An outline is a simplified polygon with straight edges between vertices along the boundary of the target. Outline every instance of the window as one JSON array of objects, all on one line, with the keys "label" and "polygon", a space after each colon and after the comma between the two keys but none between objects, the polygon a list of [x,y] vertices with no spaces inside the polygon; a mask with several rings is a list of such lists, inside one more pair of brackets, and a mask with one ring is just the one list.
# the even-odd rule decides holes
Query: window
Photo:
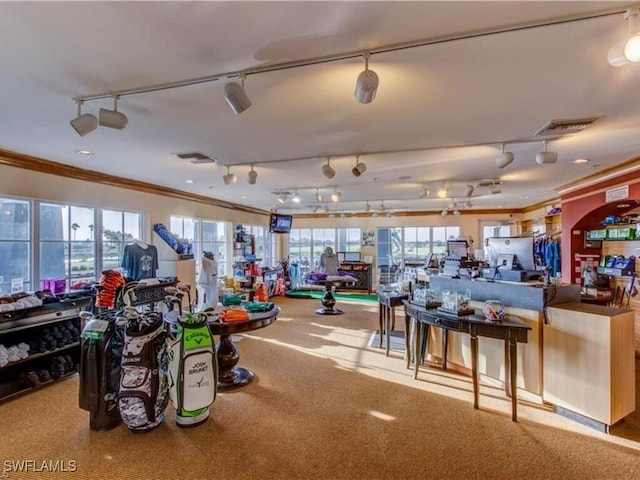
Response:
[{"label": "window", "polygon": [[[231,262],[228,254],[229,246],[228,223],[220,221],[208,220],[202,220],[202,251],[208,251],[214,254],[217,263],[218,273],[219,276],[229,276],[231,271]],[[200,259],[198,256],[197,261],[199,271],[199,265]]]},{"label": "window", "polygon": [[192,245],[192,250],[198,265],[201,257],[202,256],[200,234],[199,235],[200,227],[200,222],[198,219],[181,217],[177,217],[171,216],[169,230],[180,238],[188,240]]},{"label": "window", "polygon": [[337,252],[361,252],[361,228],[337,228]]},{"label": "window", "polygon": [[[107,210],[102,210],[102,224],[100,242],[100,247],[102,263],[101,270],[109,269],[120,268],[125,245],[135,240],[143,240],[141,231],[142,221],[142,214],[138,213],[130,212]],[[93,226],[90,226],[91,234],[93,239],[94,231]]]},{"label": "window", "polygon": [[387,268],[395,265],[399,266],[414,263],[424,262],[428,254],[447,255],[447,240],[457,239],[460,235],[460,226],[438,226],[436,227],[411,227],[377,228],[377,266]]},{"label": "window", "polygon": [[311,252],[313,261],[311,266],[314,270],[318,268],[320,264],[320,258],[326,247],[331,247],[335,253],[336,249],[336,230],[332,228],[325,229],[323,228],[314,228],[312,231],[311,239],[312,237],[312,250]]},{"label": "window", "polygon": [[75,284],[81,282],[91,282],[96,280],[96,242],[94,238],[94,230],[96,214],[95,209],[86,207],[43,203],[39,204],[39,219],[40,247],[39,252],[40,266],[39,277],[41,281],[47,279],[62,278],[66,279],[66,287],[71,288]]},{"label": "window", "polygon": [[275,265],[275,235],[269,232],[268,229],[262,226],[251,225],[244,228],[248,233],[254,235],[255,241],[256,257],[261,260],[259,263],[263,266],[268,266]]},{"label": "window", "polygon": [[24,291],[31,289],[31,264],[30,260],[31,240],[31,205],[29,201],[4,198],[0,198],[0,294],[4,295],[11,294],[11,281],[22,279]]},{"label": "window", "polygon": [[460,235],[460,227],[456,226],[448,226],[446,227],[432,227],[432,253],[434,254],[447,255],[447,240],[456,240]]},{"label": "window", "polygon": [[311,271],[312,261],[311,247],[312,237],[311,229],[291,229],[289,236],[289,261],[298,265],[300,275],[303,275]]}]

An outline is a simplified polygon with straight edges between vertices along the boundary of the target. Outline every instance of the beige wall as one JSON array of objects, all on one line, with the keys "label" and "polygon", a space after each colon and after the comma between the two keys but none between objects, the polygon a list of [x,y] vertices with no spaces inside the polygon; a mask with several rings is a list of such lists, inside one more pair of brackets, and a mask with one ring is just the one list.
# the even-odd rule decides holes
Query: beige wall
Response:
[{"label": "beige wall", "polygon": [[[147,214],[147,224],[145,228],[146,241],[151,239],[152,225],[156,223],[168,224],[171,215],[228,221],[237,224],[268,225],[268,215],[255,214],[184,200],[89,182],[55,175],[39,173],[14,167],[0,166],[0,195],[7,195],[106,208],[137,211]],[[469,235],[475,240],[474,248],[481,248],[478,244],[480,237],[480,221],[520,221],[523,215],[500,213],[477,215],[463,213],[459,216],[449,215],[443,218],[439,212],[418,216],[409,216],[397,215],[390,218],[383,216],[374,218],[370,215],[351,216],[344,219],[337,218],[331,219],[324,215],[308,218],[294,217],[293,228],[328,228],[351,227],[366,230],[374,230],[378,227],[411,226],[436,226],[459,225],[463,235]],[[277,235],[277,251],[281,258],[288,252],[288,235]],[[361,254],[375,256],[375,248],[365,246]]]},{"label": "beige wall", "polygon": [[235,224],[241,223],[268,226],[268,215],[255,214],[203,204],[201,203],[99,184],[50,174],[45,174],[8,166],[0,166],[0,195],[23,197],[82,205],[143,212],[146,216],[145,240],[151,241],[152,224],[159,223],[169,225],[170,215],[230,221]]}]

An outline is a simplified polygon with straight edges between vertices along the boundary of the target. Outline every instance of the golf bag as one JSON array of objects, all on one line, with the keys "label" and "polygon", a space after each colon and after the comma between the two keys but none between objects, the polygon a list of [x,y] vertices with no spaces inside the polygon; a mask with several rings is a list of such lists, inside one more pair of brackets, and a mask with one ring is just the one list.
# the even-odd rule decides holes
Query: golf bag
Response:
[{"label": "golf bag", "polygon": [[106,430],[118,426],[121,422],[117,398],[120,385],[120,366],[124,337],[122,328],[117,326],[113,315],[104,314],[90,319],[81,332],[81,348],[79,378],[79,407],[90,412],[90,430]]},{"label": "golf bag", "polygon": [[207,318],[205,314],[188,314],[183,318],[178,319],[176,340],[169,348],[169,371],[170,383],[169,392],[171,401],[175,408],[177,425],[182,427],[195,426],[205,421],[209,415],[209,407],[215,400],[217,391],[218,369],[213,337],[207,324]]},{"label": "golf bag", "polygon": [[119,318],[119,322],[126,323],[124,343],[121,362],[121,368],[120,387],[118,397],[118,403],[122,421],[135,433],[151,430],[160,424],[164,418],[164,411],[168,403],[168,359],[166,341],[166,336],[161,315],[157,313],[146,313],[135,317]]}]

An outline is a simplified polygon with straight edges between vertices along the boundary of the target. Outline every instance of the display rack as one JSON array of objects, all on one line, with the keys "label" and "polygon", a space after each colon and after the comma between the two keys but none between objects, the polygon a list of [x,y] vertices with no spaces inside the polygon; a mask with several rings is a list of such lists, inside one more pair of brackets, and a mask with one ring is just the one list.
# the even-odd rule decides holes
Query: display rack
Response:
[{"label": "display rack", "polygon": [[256,277],[261,275],[260,270],[256,263],[259,259],[256,258],[255,251],[255,239],[254,235],[248,234],[241,225],[236,225],[234,235],[234,261],[233,265],[235,282],[238,286],[236,292],[243,295],[246,295],[249,301],[253,300],[255,289]]},{"label": "display rack", "polygon": [[371,269],[371,264],[360,262],[342,262],[339,267],[340,271],[346,274],[353,276],[357,281],[351,285],[347,284],[341,286],[341,289],[367,290],[368,294],[371,294],[371,286],[372,282]]},{"label": "display rack", "polygon": [[[8,363],[0,368],[0,402],[7,400],[21,394],[50,385],[77,372],[80,352],[79,332],[80,328],[80,313],[91,304],[92,296],[87,296],[69,299],[36,307],[0,313],[0,343],[8,347],[23,342],[29,344],[46,334],[50,338],[45,351],[37,352],[30,349],[29,356]],[[66,357],[65,362],[68,368],[63,371],[56,371],[54,364],[58,357]],[[72,324],[74,332],[72,336],[67,335],[64,340],[55,337],[62,327],[68,332]],[[51,374],[48,380],[42,382],[35,373],[47,370]],[[57,341],[55,347],[53,341]]]}]

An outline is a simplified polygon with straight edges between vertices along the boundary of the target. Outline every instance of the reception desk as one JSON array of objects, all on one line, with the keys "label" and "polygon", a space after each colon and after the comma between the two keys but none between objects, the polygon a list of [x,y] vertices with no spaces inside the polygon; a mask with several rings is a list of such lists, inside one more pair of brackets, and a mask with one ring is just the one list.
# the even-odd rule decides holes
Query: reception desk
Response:
[{"label": "reception desk", "polygon": [[544,334],[544,400],[554,405],[556,412],[608,433],[611,426],[635,410],[634,311],[581,303],[564,303],[548,308]]},{"label": "reception desk", "polygon": [[[520,346],[517,351],[517,387],[523,392],[529,394],[529,400],[543,402],[543,335],[545,307],[562,303],[580,301],[580,285],[568,285],[543,287],[533,284],[497,281],[493,282],[480,279],[458,279],[440,276],[430,276],[430,287],[441,291],[469,291],[471,296],[471,306],[477,309],[481,308],[485,300],[499,300],[505,305],[507,314],[517,317],[530,327],[527,343]],[[498,383],[509,381],[504,362],[504,342],[497,339],[489,338],[479,344],[477,369],[481,378]],[[449,335],[446,362],[449,369],[456,370],[466,374],[471,374],[472,366],[471,346],[469,336],[450,330]],[[443,364],[443,329],[431,326],[432,330],[427,348],[427,359]]]}]

